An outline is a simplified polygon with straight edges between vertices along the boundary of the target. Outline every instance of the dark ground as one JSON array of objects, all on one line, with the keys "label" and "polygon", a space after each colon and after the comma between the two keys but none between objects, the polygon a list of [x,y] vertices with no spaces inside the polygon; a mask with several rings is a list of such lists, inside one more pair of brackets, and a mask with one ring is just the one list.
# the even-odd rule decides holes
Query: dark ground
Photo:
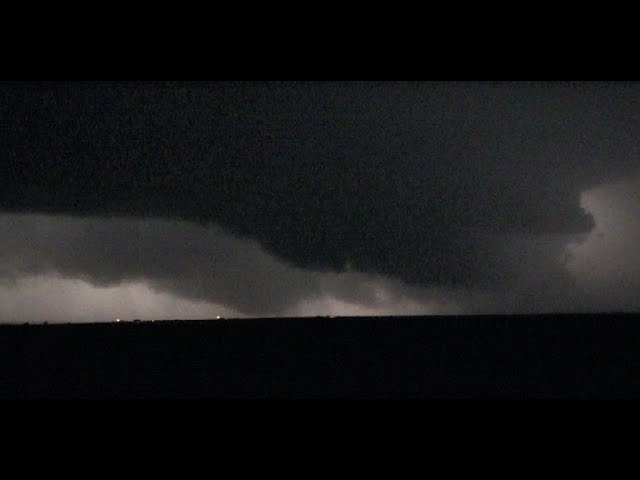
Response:
[{"label": "dark ground", "polygon": [[552,315],[530,316],[304,318],[201,321],[126,322],[106,324],[40,325],[0,325],[0,398],[135,398],[139,397],[290,398],[395,398],[418,397],[441,398],[640,397],[640,315],[610,314],[606,315]]}]

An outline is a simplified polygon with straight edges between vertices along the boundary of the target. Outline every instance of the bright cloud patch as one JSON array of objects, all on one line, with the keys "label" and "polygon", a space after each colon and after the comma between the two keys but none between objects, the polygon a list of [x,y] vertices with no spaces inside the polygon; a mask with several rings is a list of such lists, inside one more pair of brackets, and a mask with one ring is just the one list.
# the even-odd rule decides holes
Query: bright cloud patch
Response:
[{"label": "bright cloud patch", "polygon": [[6,283],[0,286],[0,322],[12,323],[33,322],[109,322],[120,318],[124,320],[189,319],[225,317],[237,317],[242,315],[225,307],[206,302],[187,300],[168,293],[156,292],[143,283],[126,283],[109,287],[98,287],[81,280],[39,275],[32,277],[22,278],[10,284]]},{"label": "bright cloud patch", "polygon": [[604,185],[586,192],[581,196],[582,207],[593,215],[596,225],[593,231],[581,242],[572,243],[567,248],[566,268],[575,276],[578,287],[584,291],[588,303],[594,308],[608,310],[640,310],[640,176],[631,179]]}]

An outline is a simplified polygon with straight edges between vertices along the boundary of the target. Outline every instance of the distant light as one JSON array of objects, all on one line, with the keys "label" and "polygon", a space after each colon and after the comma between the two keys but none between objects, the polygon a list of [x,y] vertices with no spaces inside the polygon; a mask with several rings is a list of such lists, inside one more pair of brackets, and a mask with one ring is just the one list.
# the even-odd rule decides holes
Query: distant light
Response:
[{"label": "distant light", "polygon": [[221,317],[220,316],[216,316],[216,319],[220,319]]},{"label": "distant light", "polygon": [[122,321],[118,318],[117,317],[116,322],[119,322]]}]

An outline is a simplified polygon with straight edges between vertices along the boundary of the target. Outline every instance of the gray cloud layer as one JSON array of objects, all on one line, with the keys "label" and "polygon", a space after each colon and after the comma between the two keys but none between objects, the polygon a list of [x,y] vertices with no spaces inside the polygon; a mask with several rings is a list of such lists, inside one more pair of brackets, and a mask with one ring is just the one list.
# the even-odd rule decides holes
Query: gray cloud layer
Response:
[{"label": "gray cloud layer", "polygon": [[157,290],[170,292],[183,297],[221,304],[245,314],[262,315],[282,315],[304,300],[309,301],[330,298],[337,302],[355,303],[373,308],[397,304],[412,289],[405,290],[401,283],[380,277],[353,272],[339,274],[315,272],[288,265],[268,254],[254,242],[236,237],[218,227],[206,227],[184,222],[144,219],[118,218],[84,218],[61,216],[4,214],[0,216],[2,251],[0,258],[5,279],[15,279],[27,276],[49,274],[83,280],[99,287],[115,286],[123,282],[145,282]]},{"label": "gray cloud layer", "polygon": [[[581,205],[594,216],[596,227],[587,235],[511,235],[483,236],[481,248],[486,254],[481,271],[493,273],[471,287],[454,289],[413,287],[397,279],[357,272],[332,273],[303,269],[277,259],[253,241],[236,237],[220,227],[154,219],[114,218],[84,218],[59,215],[1,214],[0,222],[0,316],[18,320],[21,308],[29,320],[48,313],[66,319],[72,304],[76,315],[109,319],[115,309],[140,317],[203,316],[232,315],[405,314],[629,310],[640,310],[640,196],[640,175],[583,192]],[[80,300],[70,301],[75,294]]]}]

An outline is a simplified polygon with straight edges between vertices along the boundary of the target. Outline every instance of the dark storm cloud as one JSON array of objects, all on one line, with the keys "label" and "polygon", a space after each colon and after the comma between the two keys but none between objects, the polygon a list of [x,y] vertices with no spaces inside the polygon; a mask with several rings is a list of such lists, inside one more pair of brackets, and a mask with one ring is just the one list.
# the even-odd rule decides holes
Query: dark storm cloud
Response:
[{"label": "dark storm cloud", "polygon": [[[156,216],[217,224],[241,237],[252,239],[280,258],[299,267],[338,271],[349,269],[395,277],[420,286],[482,287],[507,282],[510,270],[489,239],[501,235],[531,236],[588,233],[594,221],[579,205],[581,191],[622,177],[638,165],[639,85],[613,84],[530,84],[332,83],[306,84],[253,83],[179,84],[141,84],[3,85],[0,89],[0,106],[3,118],[0,207],[5,210]],[[145,258],[158,260],[154,277],[171,278],[180,273],[164,262],[172,253],[144,251]],[[119,273],[102,264],[93,280],[116,281]],[[100,237],[105,249],[117,258],[121,247],[117,238]],[[294,298],[307,280],[296,279],[288,286]],[[189,247],[199,252],[210,237],[196,238]],[[229,265],[239,260],[233,257],[233,244],[228,244]],[[213,274],[193,268],[205,279]],[[251,268],[249,263],[237,267],[238,272]],[[163,231],[170,246],[172,233]]]},{"label": "dark storm cloud", "polygon": [[587,235],[497,235],[484,237],[480,248],[488,253],[484,263],[492,266],[494,276],[470,288],[418,287],[392,278],[356,272],[331,273],[298,268],[270,255],[254,241],[238,238],[221,228],[171,220],[0,213],[0,321],[113,321],[114,317],[137,318],[213,318],[221,316],[332,315],[527,313],[570,311],[638,310],[640,262],[637,249],[640,220],[639,182],[630,179],[585,191],[581,198],[584,208],[594,214],[596,228]]},{"label": "dark storm cloud", "polygon": [[[354,272],[334,273],[302,269],[285,263],[269,254],[252,241],[238,238],[218,227],[199,226],[192,223],[152,219],[71,217],[62,215],[2,214],[0,218],[0,318],[9,321],[39,320],[62,321],[113,320],[117,315],[132,318],[185,318],[227,316],[434,314],[467,313],[518,313],[593,309],[602,303],[585,303],[585,297],[576,289],[561,260],[571,236],[503,236],[490,240],[492,256],[488,261],[500,268],[502,288],[419,288],[391,278]],[[592,290],[600,287],[588,273],[576,271],[578,279]],[[638,269],[637,260],[622,273],[628,276]],[[591,265],[602,260],[602,255],[590,258]],[[600,296],[605,300],[613,298],[604,293]],[[574,259],[585,259],[579,253]]]},{"label": "dark storm cloud", "polygon": [[22,278],[40,277],[76,279],[101,288],[115,287],[122,284],[139,283],[179,297],[214,303],[248,315],[282,315],[306,301],[333,301],[368,306],[373,309],[383,306],[402,309],[401,301],[412,296],[417,305],[416,293],[391,280],[354,272],[341,274],[315,272],[288,265],[268,254],[253,241],[240,239],[217,227],[206,227],[184,222],[144,219],[118,218],[85,218],[56,215],[28,215],[4,214],[0,217],[0,262],[4,267],[4,277],[14,283]]}]

